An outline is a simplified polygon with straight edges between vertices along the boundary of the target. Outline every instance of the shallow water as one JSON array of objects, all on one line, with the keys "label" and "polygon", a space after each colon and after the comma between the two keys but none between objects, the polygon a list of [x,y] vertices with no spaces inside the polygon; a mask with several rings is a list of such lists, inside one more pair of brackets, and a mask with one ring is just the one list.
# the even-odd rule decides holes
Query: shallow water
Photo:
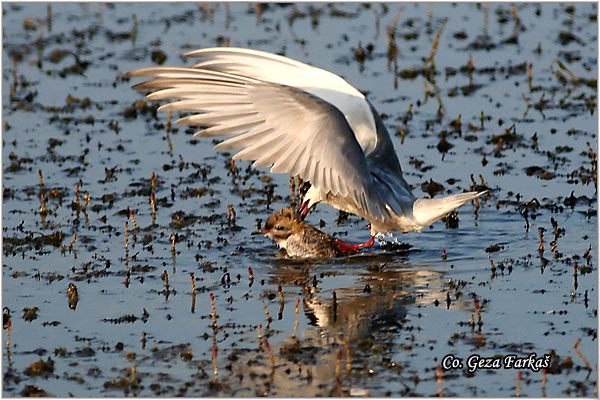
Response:
[{"label": "shallow water", "polygon": [[[3,306],[11,309],[10,328],[3,329],[3,395],[79,396],[315,396],[319,395],[428,396],[597,396],[597,91],[597,4],[494,4],[302,4],[261,8],[252,4],[33,4],[3,3],[3,203]],[[492,189],[489,196],[459,209],[459,228],[453,230],[440,221],[422,232],[396,236],[395,240],[411,245],[409,251],[385,245],[351,257],[311,262],[288,260],[265,238],[250,235],[258,222],[291,202],[288,177],[253,169],[244,161],[229,169],[230,154],[213,152],[211,140],[195,140],[184,127],[166,128],[167,116],[139,106],[142,98],[121,75],[128,70],[153,64],[152,51],[163,51],[168,65],[184,64],[179,55],[189,49],[228,44],[281,53],[340,74],[367,95],[384,117],[414,194],[427,196],[421,185],[433,180],[454,194],[480,183]],[[366,222],[354,217],[338,221],[338,212],[322,204],[307,220],[353,243],[367,239]],[[467,358],[553,355],[546,372],[529,368],[468,370]],[[439,368],[448,353],[462,360],[462,368]],[[77,302],[66,294],[69,283],[77,285]],[[233,204],[237,219],[228,221],[227,204]],[[432,62],[428,62],[437,33],[440,39]],[[150,193],[155,193],[156,213],[152,212]],[[442,135],[453,147],[444,150]],[[398,57],[388,58],[395,45]]]}]

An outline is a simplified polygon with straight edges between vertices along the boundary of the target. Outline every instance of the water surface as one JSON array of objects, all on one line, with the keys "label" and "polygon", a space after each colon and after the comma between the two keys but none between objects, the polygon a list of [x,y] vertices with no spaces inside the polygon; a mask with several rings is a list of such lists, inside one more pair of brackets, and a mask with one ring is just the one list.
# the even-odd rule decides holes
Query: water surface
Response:
[{"label": "water surface", "polygon": [[[155,3],[145,4],[3,3],[2,303],[11,310],[10,326],[3,330],[3,396],[40,394],[62,396],[317,396],[328,395],[505,397],[516,395],[562,397],[597,396],[597,4],[309,4],[288,5]],[[444,186],[441,195],[486,186],[491,195],[460,208],[458,229],[439,222],[424,231],[389,238],[411,246],[409,250],[386,244],[352,257],[304,262],[285,259],[268,239],[250,235],[260,221],[291,202],[288,177],[253,169],[248,162],[229,163],[231,154],[213,152],[211,140],[192,139],[193,130],[167,125],[167,115],[155,113],[157,104],[144,105],[122,73],[148,65],[185,65],[181,52],[222,44],[276,52],[338,73],[366,94],[385,119],[407,179],[418,196],[429,196],[425,185],[432,180]],[[348,241],[357,242],[368,239],[366,222],[356,217],[340,219],[336,210],[322,204],[307,220]],[[530,368],[469,370],[466,360],[477,355],[493,360],[512,355],[523,358],[552,355],[546,371]],[[441,361],[449,354],[464,362],[461,368],[443,370]],[[71,283],[77,287],[77,299],[66,292]],[[227,217],[230,204],[237,218]]]}]

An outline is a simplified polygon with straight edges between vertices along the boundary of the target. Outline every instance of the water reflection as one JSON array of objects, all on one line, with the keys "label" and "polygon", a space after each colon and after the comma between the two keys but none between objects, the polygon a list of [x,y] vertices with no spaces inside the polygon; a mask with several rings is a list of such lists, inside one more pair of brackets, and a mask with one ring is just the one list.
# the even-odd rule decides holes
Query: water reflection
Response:
[{"label": "water reflection", "polygon": [[[370,395],[369,389],[349,384],[351,375],[369,373],[368,359],[354,355],[360,352],[379,353],[374,348],[393,348],[395,339],[402,331],[407,315],[412,308],[425,304],[444,304],[450,290],[445,286],[442,272],[410,265],[408,252],[394,254],[362,255],[343,260],[344,266],[327,261],[309,263],[283,259],[272,260],[273,271],[270,277],[270,284],[281,288],[286,295],[280,294],[279,319],[289,319],[296,318],[293,331],[283,334],[284,339],[280,341],[277,332],[271,332],[269,350],[262,345],[257,358],[256,352],[248,352],[245,356],[251,359],[235,363],[244,367],[237,371],[239,377],[248,376],[255,380],[257,389],[253,395],[288,395],[292,393],[297,396],[336,395]],[[275,300],[275,294],[264,292],[264,296]],[[455,302],[461,309],[468,302]],[[298,331],[298,318],[304,328]],[[270,334],[265,329],[265,337]]]}]

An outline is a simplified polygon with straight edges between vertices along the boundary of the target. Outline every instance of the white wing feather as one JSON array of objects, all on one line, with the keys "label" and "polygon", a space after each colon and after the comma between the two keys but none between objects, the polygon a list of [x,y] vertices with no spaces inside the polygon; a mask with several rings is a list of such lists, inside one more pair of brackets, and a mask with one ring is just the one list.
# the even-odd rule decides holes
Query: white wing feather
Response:
[{"label": "white wing feather", "polygon": [[327,193],[350,199],[375,219],[389,218],[389,212],[375,187],[364,153],[347,120],[338,108],[318,97],[297,88],[224,72],[194,68],[155,67],[131,71],[128,76],[146,76],[155,78],[136,85],[135,89],[153,92],[147,96],[155,100],[173,99],[177,101],[160,106],[160,111],[183,111],[196,113],[178,120],[178,123],[205,128],[195,134],[199,136],[232,136],[217,145],[218,149],[241,149],[233,159],[255,160],[254,166],[271,166],[271,171],[297,175]]},{"label": "white wing feather", "polygon": [[372,113],[364,95],[338,75],[325,70],[278,55],[261,51],[241,48],[208,48],[187,52],[184,56],[202,60],[193,67],[223,72],[253,78],[261,81],[276,83],[293,87],[299,88],[320,98],[331,104],[340,110],[346,119],[364,152],[367,156],[373,151],[377,144],[376,126]]}]

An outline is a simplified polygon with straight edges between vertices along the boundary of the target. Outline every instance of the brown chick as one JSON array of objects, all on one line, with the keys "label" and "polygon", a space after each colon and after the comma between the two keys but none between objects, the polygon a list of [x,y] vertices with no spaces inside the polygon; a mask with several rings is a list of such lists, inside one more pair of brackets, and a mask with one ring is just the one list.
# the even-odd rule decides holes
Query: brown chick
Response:
[{"label": "brown chick", "polygon": [[286,207],[274,213],[267,219],[263,228],[252,234],[263,234],[277,243],[280,248],[284,249],[289,257],[310,258],[320,257],[325,258],[339,255],[336,239],[310,225],[303,221],[295,211],[291,207]]}]

